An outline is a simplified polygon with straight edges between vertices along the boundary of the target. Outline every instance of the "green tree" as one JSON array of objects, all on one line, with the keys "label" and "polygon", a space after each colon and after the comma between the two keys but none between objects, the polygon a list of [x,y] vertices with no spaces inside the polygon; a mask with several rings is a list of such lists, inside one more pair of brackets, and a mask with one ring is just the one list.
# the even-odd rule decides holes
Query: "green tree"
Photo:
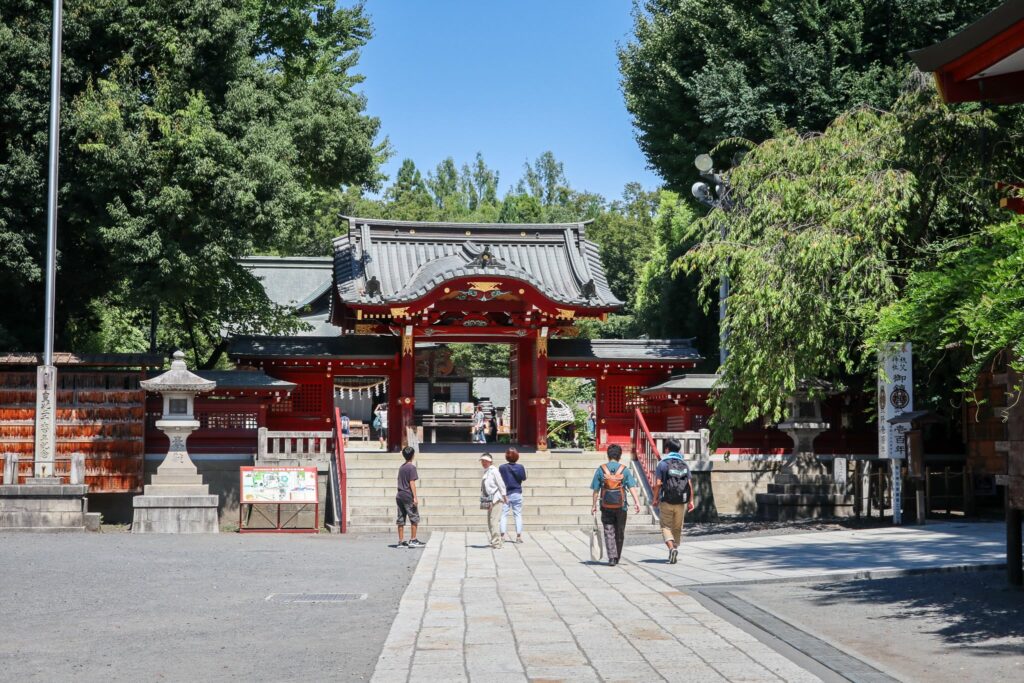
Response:
[{"label": "green tree", "polygon": [[537,198],[529,194],[509,194],[503,199],[499,215],[498,221],[504,223],[545,223],[543,207]]},{"label": "green tree", "polygon": [[[716,397],[715,436],[721,439],[730,429],[759,416],[779,419],[784,400],[801,380],[822,379],[839,382],[873,382],[878,344],[884,341],[918,341],[918,355],[933,365],[919,375],[921,403],[935,407],[966,381],[955,376],[979,359],[950,350],[948,333],[964,330],[936,313],[951,302],[941,300],[942,284],[977,275],[978,285],[957,284],[964,302],[1014,300],[1014,289],[988,290],[1012,275],[1012,225],[994,231],[989,226],[1003,224],[994,180],[1019,182],[1024,156],[1024,110],[943,105],[929,83],[903,96],[891,112],[863,108],[838,118],[823,134],[800,135],[790,130],[755,147],[730,174],[736,206],[732,211],[714,210],[686,235],[697,243],[682,259],[683,266],[700,276],[704,304],[710,303],[720,275],[732,281],[727,310],[728,350],[723,391]],[[981,316],[974,334],[1002,345],[1008,328],[992,323]],[[982,346],[981,358],[991,358],[999,349]],[[950,269],[962,257],[964,270]],[[977,267],[988,258],[990,271]],[[1002,315],[1006,305],[992,309]]]},{"label": "green tree", "polygon": [[906,214],[913,197],[913,176],[889,165],[902,151],[897,118],[863,109],[841,117],[820,135],[802,136],[791,130],[754,148],[731,174],[737,205],[730,211],[715,210],[693,225],[686,236],[697,244],[684,255],[682,264],[700,277],[703,303],[708,304],[722,274],[729,277],[731,286],[726,315],[728,358],[720,369],[725,389],[714,397],[713,441],[725,440],[733,428],[763,416],[775,421],[782,419],[785,399],[793,394],[802,380],[817,378],[833,379],[865,369],[863,334],[882,306],[896,299],[895,245],[906,224]]},{"label": "green tree", "polygon": [[705,367],[714,368],[718,365],[718,337],[717,312],[709,316],[698,303],[700,285],[696,275],[683,273],[675,263],[694,243],[686,237],[697,217],[689,203],[670,191],[665,190],[660,193],[660,202],[653,223],[653,247],[639,267],[632,295],[630,310],[637,320],[643,321],[643,330],[648,336],[657,338],[696,337],[695,344],[705,357]]},{"label": "green tree", "polygon": [[711,4],[697,0],[635,0],[633,38],[618,50],[626,105],[633,117],[639,143],[651,164],[675,190],[687,189],[696,175],[691,163],[696,154],[707,152],[725,138],[739,136],[759,142],[789,126],[801,132],[822,130],[840,113],[862,104],[888,108],[896,101],[908,71],[907,51],[942,40],[998,5],[1001,0],[821,0],[814,2],[767,0],[763,2]]},{"label": "green tree", "polygon": [[[119,320],[147,321],[155,309],[161,325],[173,327],[168,343],[189,347],[204,365],[217,362],[222,331],[291,330],[296,323],[268,301],[257,281],[234,260],[256,252],[305,253],[315,250],[327,215],[341,204],[341,184],[374,186],[383,147],[375,142],[379,121],[364,114],[365,100],[352,89],[361,79],[351,71],[371,28],[361,8],[345,9],[304,0],[213,0],[204,3],[103,0],[68,6],[64,47],[61,219],[58,289],[58,346],[77,347],[93,338],[109,316],[98,316],[96,302],[123,309]],[[9,198],[0,214],[0,241],[14,245],[11,270],[0,271],[0,282],[26,303],[16,311],[4,311],[0,324],[7,344],[33,348],[41,319],[38,268],[41,258],[47,103],[46,71],[50,17],[33,2],[10,0],[1,3],[0,115],[4,129],[24,132],[6,140],[0,161],[0,195]]]},{"label": "green tree", "polygon": [[[931,250],[936,255],[934,267],[910,273],[906,287],[901,297],[883,310],[869,340],[869,346],[880,347],[886,340],[914,341],[917,359],[932,368],[952,362],[957,383],[951,387],[972,401],[978,375],[1001,354],[1006,354],[1005,361],[1019,371],[1024,371],[1024,218],[1019,216],[964,237],[938,242]],[[926,395],[933,408],[942,408],[932,396],[950,396],[948,391],[929,391]],[[1019,404],[1022,387],[1015,386],[1007,404]]]},{"label": "green tree", "polygon": [[509,373],[510,351],[510,344],[492,343],[475,344],[467,343],[452,343],[447,345],[452,353],[452,359],[456,366],[466,368],[474,376],[508,377]]}]

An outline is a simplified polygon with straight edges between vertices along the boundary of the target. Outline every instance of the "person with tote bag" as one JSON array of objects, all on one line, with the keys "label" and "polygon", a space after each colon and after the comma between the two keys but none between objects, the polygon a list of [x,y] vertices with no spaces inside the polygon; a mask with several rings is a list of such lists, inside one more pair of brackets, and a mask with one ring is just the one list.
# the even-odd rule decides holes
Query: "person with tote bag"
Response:
[{"label": "person with tote bag", "polygon": [[493,466],[493,457],[488,453],[483,453],[480,460],[484,472],[481,481],[481,509],[486,510],[490,546],[494,549],[500,549],[503,545],[500,530],[500,521],[502,509],[502,505],[508,502],[506,487],[497,467]]}]

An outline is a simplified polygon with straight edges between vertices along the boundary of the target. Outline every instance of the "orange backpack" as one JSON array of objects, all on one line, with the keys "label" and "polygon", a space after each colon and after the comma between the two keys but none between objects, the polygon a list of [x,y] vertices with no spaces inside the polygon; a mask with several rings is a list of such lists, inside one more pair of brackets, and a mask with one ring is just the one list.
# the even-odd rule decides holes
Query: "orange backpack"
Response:
[{"label": "orange backpack", "polygon": [[626,466],[620,463],[616,471],[613,474],[609,469],[607,464],[600,465],[603,475],[601,497],[601,506],[606,509],[622,509],[625,505],[625,485],[624,481],[626,470]]}]

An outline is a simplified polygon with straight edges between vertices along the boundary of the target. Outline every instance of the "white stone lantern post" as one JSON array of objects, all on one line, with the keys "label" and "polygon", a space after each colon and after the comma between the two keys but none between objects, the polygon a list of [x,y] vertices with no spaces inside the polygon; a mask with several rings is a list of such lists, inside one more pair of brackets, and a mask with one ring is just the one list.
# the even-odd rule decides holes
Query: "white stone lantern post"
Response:
[{"label": "white stone lantern post", "polygon": [[141,496],[134,497],[133,533],[215,533],[219,527],[217,509],[218,495],[209,495],[209,488],[203,481],[187,452],[186,443],[190,434],[200,426],[194,415],[194,398],[199,393],[210,391],[217,385],[214,381],[204,379],[187,370],[182,351],[176,351],[170,370],[152,379],[139,382],[144,390],[161,394],[163,405],[162,417],[155,426],[167,435],[169,442],[168,452]]}]

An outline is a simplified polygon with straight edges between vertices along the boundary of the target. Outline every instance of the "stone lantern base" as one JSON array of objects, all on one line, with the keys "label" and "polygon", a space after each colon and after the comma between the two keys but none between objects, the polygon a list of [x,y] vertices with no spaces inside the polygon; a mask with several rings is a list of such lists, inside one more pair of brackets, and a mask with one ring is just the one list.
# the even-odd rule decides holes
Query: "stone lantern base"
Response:
[{"label": "stone lantern base", "polygon": [[174,533],[178,534],[199,533],[219,533],[218,503],[219,497],[215,495],[147,495],[133,497],[133,516],[132,533]]},{"label": "stone lantern base", "polygon": [[209,495],[209,487],[205,484],[191,461],[184,452],[171,452],[152,477],[150,484],[145,486],[144,495],[133,497],[133,516],[132,533],[215,533],[219,532],[218,495]]}]

